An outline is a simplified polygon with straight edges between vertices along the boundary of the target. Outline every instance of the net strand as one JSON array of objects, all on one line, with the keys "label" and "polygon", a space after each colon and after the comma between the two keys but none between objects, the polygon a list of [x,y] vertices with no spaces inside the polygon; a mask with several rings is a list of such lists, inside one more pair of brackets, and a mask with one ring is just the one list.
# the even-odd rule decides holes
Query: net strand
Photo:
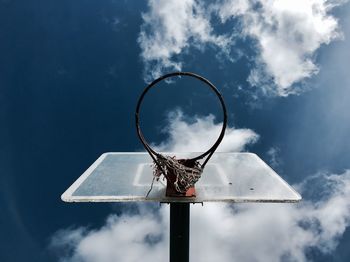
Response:
[{"label": "net strand", "polygon": [[157,159],[157,163],[154,163],[153,168],[153,174],[155,178],[159,179],[163,172],[164,172],[165,177],[168,177],[171,172],[175,176],[175,180],[174,185],[177,192],[181,193],[185,193],[190,188],[194,186],[201,176],[203,169],[198,161],[194,161],[192,167],[187,166],[181,163],[184,160],[179,160],[174,156],[168,156],[158,155]]}]

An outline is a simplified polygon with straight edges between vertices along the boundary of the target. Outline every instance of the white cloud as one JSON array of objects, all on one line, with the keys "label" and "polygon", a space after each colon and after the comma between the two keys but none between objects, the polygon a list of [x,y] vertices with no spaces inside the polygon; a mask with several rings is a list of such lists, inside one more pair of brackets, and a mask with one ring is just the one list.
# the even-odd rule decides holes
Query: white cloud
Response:
[{"label": "white cloud", "polygon": [[264,78],[267,75],[271,76],[277,88],[277,94],[283,96],[298,92],[292,85],[317,73],[319,69],[314,61],[315,52],[319,49],[322,44],[327,44],[341,35],[337,32],[338,25],[337,20],[329,12],[335,5],[343,3],[344,1],[311,0],[309,1],[302,0],[260,1],[251,1],[247,0],[236,3],[235,1],[226,1],[219,9],[219,14],[223,22],[232,17],[241,17],[243,21],[243,34],[252,37],[257,40],[258,53],[260,53],[256,60],[257,68],[253,70],[249,79],[252,85],[261,85],[266,84]]},{"label": "white cloud", "polygon": [[166,241],[168,233],[168,215],[165,209],[161,209],[157,210],[157,214],[150,212],[152,210],[141,207],[138,209],[139,214],[135,215],[125,214],[119,216],[113,215],[109,216],[104,226],[97,230],[89,230],[85,228],[81,228],[74,230],[61,230],[56,233],[51,242],[51,246],[58,251],[64,251],[66,254],[60,252],[60,261],[92,261],[100,262],[119,261],[137,261],[141,259],[144,261],[165,261],[168,259]]},{"label": "white cloud", "polygon": [[[208,44],[219,46],[218,50],[228,55],[230,47],[235,47],[235,38],[240,38],[250,37],[256,41],[256,49],[255,66],[252,70],[248,80],[251,85],[261,87],[265,93],[273,93],[280,96],[299,93],[304,89],[296,84],[318,73],[319,69],[315,61],[316,51],[324,44],[328,44],[333,40],[339,38],[340,34],[337,20],[330,12],[334,6],[343,4],[346,0],[334,0],[330,1],[324,0],[282,0],[276,1],[270,0],[266,1],[250,0],[226,0],[213,2],[205,6],[194,0],[178,1],[163,1],[149,0],[149,11],[143,15],[143,23],[138,41],[142,50],[142,57],[145,63],[148,80],[153,79],[163,73],[164,70],[181,70],[182,62],[178,55],[192,46],[203,48]],[[240,20],[242,25],[240,35],[237,34],[237,26],[220,35],[215,33],[211,21],[213,16],[218,16],[223,24],[233,18]]]},{"label": "white cloud", "polygon": [[[158,151],[187,152],[203,152],[209,149],[215,142],[221,131],[222,123],[215,123],[215,117],[211,115],[204,117],[195,117],[186,122],[186,118],[180,110],[172,111],[168,116],[168,127],[164,130],[169,136],[168,140],[156,146]],[[217,152],[235,152],[244,150],[247,145],[255,143],[259,137],[255,132],[250,129],[238,129],[227,127],[224,138],[217,150]]]},{"label": "white cloud", "polygon": [[270,159],[269,160],[269,165],[274,168],[278,168],[280,166],[282,161],[279,156],[280,150],[278,147],[272,147],[267,151],[267,155],[268,155]]},{"label": "white cloud", "polygon": [[[243,204],[231,205],[217,203],[191,206],[191,256],[193,261],[239,261],[246,262],[257,261],[261,262],[288,261],[296,261],[300,262],[309,261],[307,253],[311,248],[322,253],[329,253],[335,249],[340,238],[349,225],[350,219],[350,170],[338,175],[321,173],[304,180],[302,184],[296,186],[307,200],[297,204]],[[127,262],[137,261],[141,259],[145,262],[162,261],[168,260],[169,207],[165,204],[158,208],[154,205],[141,204],[131,213],[124,212],[120,215],[110,215],[103,227],[95,229],[81,228],[60,230],[51,239],[51,249],[55,250],[61,262],[110,262],[114,261]],[[215,124],[213,116],[203,117],[197,117],[187,122],[181,111],[176,111],[169,116],[172,121],[167,129],[170,135],[168,141],[160,145],[157,149],[192,151],[193,147],[203,151],[207,145],[202,143],[202,139],[216,136],[220,129],[220,123]],[[256,141],[258,136],[252,131],[229,128],[222,150],[234,151],[243,149],[245,145]],[[190,136],[189,141],[183,138]]]},{"label": "white cloud", "polygon": [[[301,193],[308,199],[299,204],[239,204],[235,205],[219,204],[191,205],[191,256],[193,261],[239,261],[246,262],[257,261],[261,262],[288,261],[295,261],[302,262],[311,260],[306,253],[312,249],[317,250],[322,253],[330,253],[335,249],[340,238],[349,225],[350,219],[350,170],[338,175],[321,173],[304,180],[302,184],[296,186]],[[165,204],[158,208],[153,205],[139,204],[132,214],[125,212],[120,215],[110,215],[103,227],[95,229],[81,228],[60,230],[51,239],[51,249],[55,250],[61,262],[110,262],[114,261],[127,262],[137,261],[141,259],[146,262],[168,260],[169,207]],[[205,134],[201,139],[218,133],[220,124],[215,124],[212,116],[192,119],[188,124],[179,110],[171,115],[173,121],[167,130],[170,134],[169,140],[157,149],[163,148],[168,150],[181,149],[187,151],[197,146],[199,150],[203,150],[199,138],[193,138],[198,134]],[[236,134],[234,129],[229,128],[228,133],[229,139],[224,141],[224,148],[229,151],[243,149],[245,144],[254,142],[258,137],[254,132],[245,130],[246,135]],[[188,135],[193,139],[185,141],[183,137]],[[178,136],[177,131],[183,135]]]},{"label": "white cloud", "polygon": [[159,76],[166,70],[180,70],[182,67],[182,62],[178,61],[174,61],[174,57],[182,52],[191,45],[201,48],[206,43],[210,43],[224,47],[227,41],[225,37],[215,35],[204,9],[198,1],[194,0],[185,0],[181,1],[173,0],[162,1],[152,0],[148,0],[149,12],[142,14],[143,22],[138,40],[142,51],[141,56],[145,62],[146,68],[147,81],[155,78]]},{"label": "white cloud", "polygon": [[305,192],[315,185],[315,181],[333,185],[326,189],[328,196],[319,201],[305,201],[300,204],[270,204],[236,205],[235,209],[226,205],[216,205],[194,206],[192,220],[197,222],[192,224],[193,242],[193,252],[200,261],[308,261],[306,253],[311,247],[323,253],[328,253],[334,250],[341,236],[350,222],[350,206],[347,200],[350,196],[350,170],[338,175],[331,175],[319,174],[304,184],[304,188],[300,190]]},{"label": "white cloud", "polygon": [[[313,201],[305,201],[300,204],[238,204],[234,206],[219,204],[191,205],[191,256],[193,261],[240,261],[244,262],[259,261],[263,262],[286,261],[296,261],[301,262],[311,260],[307,256],[307,250],[316,249],[322,253],[328,253],[333,251],[350,221],[350,171],[337,175],[319,174],[305,181],[303,185],[299,186],[299,191],[308,193],[312,187],[319,198]],[[91,230],[82,228],[59,231],[52,239],[51,247],[58,251],[66,251],[65,255],[61,254],[60,261],[71,262],[110,262],[114,261],[127,262],[142,260],[143,261],[168,261],[168,249],[169,211],[168,206],[163,205],[157,210],[140,205],[138,214],[111,215],[107,220],[106,225],[99,229]]]}]

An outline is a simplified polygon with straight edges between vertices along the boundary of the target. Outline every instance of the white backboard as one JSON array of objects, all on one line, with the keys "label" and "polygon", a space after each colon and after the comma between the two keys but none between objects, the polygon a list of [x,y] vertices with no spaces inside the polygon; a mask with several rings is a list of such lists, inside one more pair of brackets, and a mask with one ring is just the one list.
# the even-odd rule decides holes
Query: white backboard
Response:
[{"label": "white backboard", "polygon": [[[215,153],[207,164],[200,179],[195,185],[197,197],[193,198],[179,197],[165,197],[166,180],[155,181],[151,193],[146,197],[152,183],[152,160],[147,153],[137,153],[119,152],[117,153],[106,153],[100,156],[93,165],[84,172],[61,196],[62,200],[68,202],[117,202],[140,201],[169,202],[258,202],[297,202],[301,200],[301,196],[261,159],[253,153]],[[199,153],[163,153],[180,158],[195,156]]]}]

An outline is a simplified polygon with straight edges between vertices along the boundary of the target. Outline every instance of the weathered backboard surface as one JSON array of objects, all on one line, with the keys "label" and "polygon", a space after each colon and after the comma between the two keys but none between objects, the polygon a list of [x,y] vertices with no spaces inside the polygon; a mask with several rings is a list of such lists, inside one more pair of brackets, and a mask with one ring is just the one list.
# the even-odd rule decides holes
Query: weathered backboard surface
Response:
[{"label": "weathered backboard surface", "polygon": [[[165,196],[166,180],[155,181],[151,193],[146,197],[148,191],[149,191],[153,176],[152,171],[152,160],[147,153],[132,153],[122,152],[120,153],[106,153],[100,156],[92,166],[68,188],[61,198],[67,202],[116,202],[139,201],[172,202],[291,202],[297,202],[301,200],[301,196],[256,155],[252,153],[215,153],[207,164],[201,178],[195,185],[197,196],[193,198],[171,198]],[[163,153],[179,158],[195,156],[199,153]]]}]

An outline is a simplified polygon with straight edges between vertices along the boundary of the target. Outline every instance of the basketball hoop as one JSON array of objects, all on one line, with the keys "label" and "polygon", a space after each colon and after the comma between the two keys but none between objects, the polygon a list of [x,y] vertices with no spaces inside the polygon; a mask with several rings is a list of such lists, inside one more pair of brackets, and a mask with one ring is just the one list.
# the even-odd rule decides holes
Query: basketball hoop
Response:
[{"label": "basketball hoop", "polygon": [[[147,152],[112,152],[104,153],[62,194],[61,199],[66,202],[153,202],[170,204],[169,243],[169,256],[171,262],[176,261],[189,262],[190,233],[190,203],[218,202],[229,203],[295,203],[301,201],[302,197],[268,165],[254,153],[242,152],[232,153],[222,152],[214,153],[223,139],[227,123],[227,116],[225,104],[221,95],[214,85],[204,78],[195,74],[186,72],[178,72],[165,75],[157,79],[145,88],[138,101],[136,109],[136,121],[137,133]],[[167,153],[174,156],[167,156],[153,150],[146,141],[141,131],[139,123],[139,113],[142,101],[149,89],[161,81],[173,76],[188,76],[193,77],[207,84],[220,100],[224,116],[222,130],[216,142],[205,152],[199,155],[195,152]],[[155,181],[162,175],[167,179],[166,194],[164,194],[165,185],[160,181]],[[153,180],[150,186],[145,180],[152,176],[151,163],[153,159]],[[197,185],[197,196],[195,193],[194,186],[198,179],[202,179]],[[209,159],[211,159],[210,168],[203,170]],[[153,182],[155,188],[151,193]],[[204,158],[203,164],[198,162]]]},{"label": "basketball hoop", "polygon": [[[162,174],[167,180],[167,185],[166,196],[179,196],[194,197],[195,195],[194,185],[199,179],[205,166],[221,142],[224,136],[227,123],[227,110],[222,96],[218,90],[213,84],[203,77],[190,72],[176,72],[167,74],[155,80],[146,87],[142,93],[137,103],[135,116],[137,133],[140,140],[154,162],[153,179],[158,179]],[[142,102],[147,92],[158,83],[166,79],[175,76],[189,76],[197,79],[207,84],[219,99],[223,112],[223,122],[220,134],[216,141],[207,151],[200,155],[193,158],[185,159],[176,159],[176,156],[169,156],[163,155],[155,151],[146,141],[139,124],[140,120],[139,114]],[[205,158],[202,164],[198,161]],[[152,189],[152,185],[149,193]]]}]

